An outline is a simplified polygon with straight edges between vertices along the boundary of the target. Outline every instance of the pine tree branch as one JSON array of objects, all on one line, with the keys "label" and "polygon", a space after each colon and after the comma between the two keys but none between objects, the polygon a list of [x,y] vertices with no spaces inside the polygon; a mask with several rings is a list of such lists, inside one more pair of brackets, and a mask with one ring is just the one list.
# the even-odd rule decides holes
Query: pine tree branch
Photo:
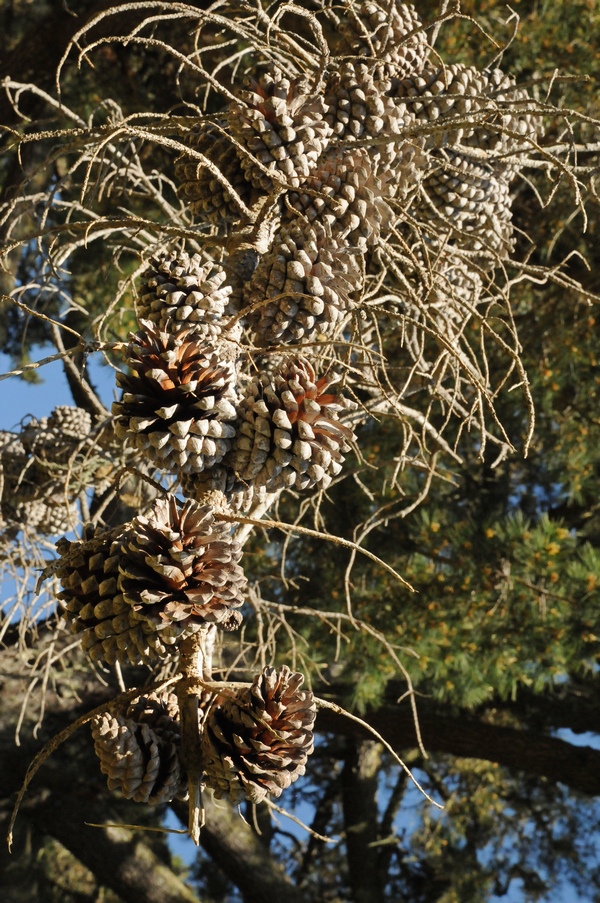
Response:
[{"label": "pine tree branch", "polygon": [[[600,751],[586,746],[580,747],[538,731],[505,727],[482,721],[463,712],[451,717],[442,713],[442,709],[421,701],[419,705],[419,724],[424,745],[428,752],[448,753],[455,756],[480,759],[495,762],[510,769],[564,784],[573,790],[589,795],[600,795]],[[416,747],[417,742],[412,714],[408,707],[394,704],[384,704],[376,711],[365,714],[364,719],[398,751]],[[357,723],[342,718],[330,710],[322,709],[319,714],[316,725],[317,730],[364,736],[364,732]]]}]

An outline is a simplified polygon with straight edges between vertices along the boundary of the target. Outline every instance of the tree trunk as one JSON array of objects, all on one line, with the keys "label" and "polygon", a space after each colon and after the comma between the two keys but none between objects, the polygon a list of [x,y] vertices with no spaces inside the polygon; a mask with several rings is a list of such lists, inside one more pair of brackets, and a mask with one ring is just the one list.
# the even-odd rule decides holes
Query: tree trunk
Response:
[{"label": "tree trunk", "polygon": [[[238,887],[245,903],[313,903],[312,899],[296,887],[264,847],[259,838],[227,801],[215,801],[210,793],[205,793],[206,823],[200,834],[201,845],[233,883]],[[175,802],[171,806],[184,825],[187,820],[187,804]]]},{"label": "tree trunk", "polygon": [[380,879],[378,848],[372,844],[378,839],[377,779],[381,763],[381,745],[374,741],[350,737],[347,744],[347,754],[342,775],[342,796],[346,836],[346,847],[350,884],[354,903],[383,903],[384,894]]}]

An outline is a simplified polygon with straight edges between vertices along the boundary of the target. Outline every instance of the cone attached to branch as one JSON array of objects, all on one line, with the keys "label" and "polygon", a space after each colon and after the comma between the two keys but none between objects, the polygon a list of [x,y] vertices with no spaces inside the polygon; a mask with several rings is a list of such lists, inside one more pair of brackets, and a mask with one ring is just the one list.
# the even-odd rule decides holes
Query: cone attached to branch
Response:
[{"label": "cone attached to branch", "polygon": [[61,589],[58,598],[63,610],[63,614],[73,632],[81,634],[82,647],[94,661],[102,660],[110,664],[117,661],[121,663],[148,664],[167,655],[167,648],[153,627],[135,618],[132,608],[124,599],[118,584],[123,526],[110,530],[98,531],[86,540],[73,542],[63,539],[56,544],[60,556],[52,567],[52,571],[60,579]]},{"label": "cone attached to branch", "polygon": [[[459,143],[501,153],[505,153],[525,139],[536,139],[541,127],[540,116],[535,114],[532,101],[526,89],[516,87],[514,79],[498,69],[481,71],[458,63],[440,68],[428,68],[419,75],[394,82],[391,93],[396,100],[401,100],[420,122],[436,123],[440,127],[426,140],[429,147],[451,145]],[[512,157],[503,162],[507,169],[517,167],[517,161]],[[454,125],[452,121],[469,118],[470,122],[463,121]]]},{"label": "cone attached to branch", "polygon": [[119,588],[135,619],[143,624],[146,629],[153,631],[166,643],[178,643],[207,624],[228,625],[238,614],[231,614],[243,605],[246,580],[240,564],[241,548],[232,538],[229,525],[215,518],[212,507],[189,500],[181,505],[174,496],[156,501],[149,515],[135,517],[122,541],[122,554],[119,560]]},{"label": "cone attached to branch", "polygon": [[127,356],[133,374],[118,373],[117,381],[123,392],[122,400],[113,404],[116,434],[141,451],[162,469],[178,473],[196,472],[220,462],[230,447],[234,430],[230,423],[236,416],[233,404],[236,398],[233,383],[234,378],[232,364],[221,362],[213,347],[200,340],[188,329],[173,334],[164,332],[148,321],[141,321],[142,330],[131,339]]},{"label": "cone attached to branch", "polygon": [[431,159],[437,164],[422,183],[422,198],[413,211],[415,217],[435,228],[439,232],[452,230],[451,239],[462,248],[469,250],[487,249],[503,257],[512,249],[512,223],[511,200],[508,182],[497,174],[489,164],[446,149],[435,152]]},{"label": "cone attached to branch", "polygon": [[208,623],[232,630],[241,623],[238,611],[244,601],[245,577],[239,563],[241,548],[231,537],[228,524],[215,520],[212,507],[191,500],[182,505],[172,496],[156,501],[148,515],[135,517],[130,523],[108,531],[100,531],[84,541],[73,542],[63,539],[57,545],[60,556],[50,569],[61,581],[61,592],[57,595],[72,630],[81,634],[83,647],[93,660],[136,664],[149,663],[176,654],[176,645]]},{"label": "cone attached to branch", "polygon": [[260,196],[260,192],[256,190],[246,178],[235,146],[225,132],[228,123],[221,121],[216,125],[207,120],[197,125],[186,135],[185,142],[191,150],[201,154],[204,159],[184,153],[175,162],[175,175],[179,183],[178,194],[187,204],[190,211],[201,221],[210,223],[227,230],[244,218],[243,209],[236,199],[236,195],[246,207],[251,207]]},{"label": "cone attached to branch", "polygon": [[120,792],[125,798],[152,805],[157,805],[186,797],[186,777],[181,768],[179,759],[180,729],[177,720],[177,701],[175,696],[160,698],[153,694],[135,699],[124,714],[108,712],[95,716],[91,724],[95,751],[100,760],[101,771],[107,776],[109,789]]},{"label": "cone attached to branch", "polygon": [[359,288],[363,278],[360,266],[360,252],[351,248],[345,238],[334,236],[328,224],[297,219],[281,229],[273,249],[263,257],[244,291],[244,300],[249,309],[248,316],[256,342],[262,344],[293,342],[309,339],[314,333],[333,334],[351,305],[351,294]]},{"label": "cone attached to branch", "polygon": [[240,424],[233,449],[228,461],[238,478],[272,492],[284,487],[303,489],[314,487],[326,488],[341,470],[344,455],[354,437],[351,429],[340,422],[339,414],[355,407],[354,403],[330,390],[339,378],[332,373],[318,379],[311,365],[303,356],[286,362],[274,376],[264,372],[250,384],[240,406]]},{"label": "cone attached to branch", "polygon": [[429,52],[426,32],[422,28],[422,22],[413,5],[392,0],[382,4],[368,0],[363,3],[349,5],[347,17],[340,22],[340,30],[348,50],[357,56],[377,61],[376,72],[380,79],[392,75],[401,78],[417,74],[423,69]]},{"label": "cone attached to branch", "polygon": [[163,332],[174,333],[186,328],[189,334],[213,341],[220,333],[231,290],[230,286],[224,285],[226,274],[222,268],[203,264],[199,254],[191,256],[184,251],[173,251],[150,260],[150,265],[143,277],[139,291],[138,318],[153,322]]},{"label": "cone attached to branch", "polygon": [[267,192],[271,191],[275,183],[293,187],[300,185],[315,166],[331,135],[331,129],[324,116],[325,108],[322,96],[313,92],[307,82],[301,79],[289,79],[277,66],[271,66],[269,70],[248,81],[239,104],[234,104],[228,109],[227,124],[231,133],[248,153],[238,151],[245,176],[255,187]]},{"label": "cone attached to branch", "polygon": [[313,727],[316,715],[316,706],[312,692],[300,690],[304,676],[293,672],[285,665],[278,669],[268,668],[255,677],[251,688],[243,688],[217,697],[210,710],[205,724],[201,747],[207,784],[213,788],[217,798],[228,797],[234,804],[246,799],[258,804],[268,796],[276,798],[299,777],[304,774],[307,759],[314,747]]},{"label": "cone attached to branch", "polygon": [[289,193],[288,203],[311,222],[319,222],[330,230],[333,239],[346,239],[349,245],[363,249],[372,246],[378,239],[382,225],[391,219],[391,211],[385,199],[393,194],[393,189],[387,178],[378,178],[375,174],[370,152],[367,148],[351,146],[345,149],[340,148],[332,149],[322,156],[312,175],[307,178],[300,190]]}]

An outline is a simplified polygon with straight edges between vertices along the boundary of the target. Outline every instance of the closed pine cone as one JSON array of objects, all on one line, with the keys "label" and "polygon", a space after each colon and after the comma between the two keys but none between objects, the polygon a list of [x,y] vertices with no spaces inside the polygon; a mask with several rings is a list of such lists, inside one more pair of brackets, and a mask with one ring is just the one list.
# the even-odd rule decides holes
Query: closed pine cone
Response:
[{"label": "closed pine cone", "polygon": [[118,791],[127,799],[154,805],[170,802],[175,798],[186,799],[186,778],[179,763],[180,729],[174,715],[176,711],[174,698],[160,698],[153,694],[133,700],[125,714],[107,712],[94,717],[91,723],[95,751],[100,761],[101,770],[108,778],[109,789]]},{"label": "closed pine cone", "polygon": [[218,266],[203,265],[199,254],[191,256],[184,251],[172,251],[151,260],[149,268],[144,274],[139,290],[138,318],[153,322],[161,331],[173,333],[185,328],[189,333],[212,341],[220,334],[225,312],[231,292],[231,287],[223,284],[226,278],[224,270]]},{"label": "closed pine cone", "polygon": [[[241,96],[242,103],[232,105],[228,111],[227,124],[232,134],[248,153],[238,152],[246,177],[255,187],[269,192],[276,183],[290,187],[299,186],[313,169],[329,140],[331,129],[324,117],[325,109],[322,96],[313,94],[309,85],[300,79],[289,79],[277,66],[271,65],[270,69],[257,77],[248,80],[248,86]],[[255,161],[267,168],[265,172]]]},{"label": "closed pine cone", "polygon": [[350,146],[346,149],[340,148],[332,149],[322,156],[316,168],[299,190],[289,193],[289,203],[311,222],[318,221],[329,229],[333,237],[346,239],[349,244],[362,250],[373,245],[378,239],[382,225],[391,220],[391,211],[385,199],[393,194],[393,188],[387,178],[378,178],[375,174],[370,152],[367,148]]},{"label": "closed pine cone", "polygon": [[429,50],[426,32],[421,28],[422,22],[413,5],[390,0],[379,3],[368,0],[348,7],[347,18],[341,21],[340,29],[348,49],[357,56],[377,60],[376,71],[379,79],[386,78],[392,75],[402,78],[420,73],[425,65]]},{"label": "closed pine cone", "polygon": [[128,362],[133,373],[117,373],[117,383],[123,390],[122,400],[113,404],[116,434],[141,451],[164,470],[181,473],[199,471],[220,461],[229,449],[234,431],[229,421],[235,420],[233,377],[232,365],[220,362],[213,348],[197,338],[192,331],[186,329],[174,334],[164,332],[148,321],[141,321],[142,329],[128,345]]},{"label": "closed pine cone", "polygon": [[154,630],[165,643],[177,643],[196,632],[205,625],[215,623],[219,625],[231,622],[231,613],[243,605],[246,580],[240,564],[241,548],[232,537],[229,525],[215,518],[212,507],[188,500],[182,506],[173,495],[156,501],[148,515],[135,517],[123,538],[119,569],[118,586],[135,619],[143,624],[146,629]]},{"label": "closed pine cone", "polygon": [[238,478],[256,486],[264,486],[267,492],[273,492],[285,487],[303,489],[314,487],[327,488],[333,477],[341,472],[343,454],[354,437],[351,429],[339,422],[339,413],[355,407],[354,403],[329,391],[339,377],[329,374],[318,379],[310,363],[305,358],[299,357],[285,363],[274,376],[263,371],[249,386],[240,406],[240,423],[233,449],[228,461]]},{"label": "closed pine cone", "polygon": [[248,208],[261,196],[246,178],[235,146],[223,131],[228,126],[224,120],[216,125],[207,120],[199,123],[186,135],[185,142],[192,151],[199,152],[215,166],[224,179],[219,178],[202,160],[184,153],[175,162],[175,175],[179,183],[178,194],[187,204],[190,212],[200,220],[227,229],[243,219],[243,211],[228,188],[227,182]]},{"label": "closed pine cone", "polygon": [[512,225],[511,200],[508,182],[496,173],[491,165],[448,150],[437,151],[432,158],[436,165],[422,183],[422,200],[411,212],[421,221],[430,225],[439,233],[452,229],[451,237],[457,246],[469,250],[487,250],[504,257],[512,248]]},{"label": "closed pine cone", "polygon": [[312,692],[299,690],[304,678],[300,673],[294,673],[285,665],[278,670],[269,667],[255,677],[251,688],[243,688],[217,697],[211,707],[204,728],[201,747],[207,784],[212,787],[217,798],[227,797],[236,804],[246,799],[258,804],[268,796],[276,798],[299,777],[304,774],[307,759],[314,747],[313,727],[316,715],[316,706]]},{"label": "closed pine cone", "polygon": [[[540,130],[540,117],[532,113],[532,102],[526,89],[517,87],[512,77],[497,69],[480,72],[475,67],[454,64],[441,68],[428,68],[419,75],[394,82],[391,93],[398,101],[402,101],[419,121],[439,123],[440,129],[426,138],[428,147],[461,144],[504,153],[524,139],[536,139]],[[497,162],[509,171],[518,168],[518,161],[513,158]],[[452,121],[467,116],[474,117],[474,125],[465,123],[453,126]]]},{"label": "closed pine cone", "polygon": [[244,301],[248,308],[248,317],[256,342],[263,345],[274,343],[293,343],[309,339],[314,333],[333,334],[352,304],[349,296],[361,286],[362,273],[359,263],[360,252],[352,249],[344,238],[333,236],[329,226],[317,221],[311,224],[304,220],[295,218],[281,228],[271,251],[264,255],[244,291]]}]

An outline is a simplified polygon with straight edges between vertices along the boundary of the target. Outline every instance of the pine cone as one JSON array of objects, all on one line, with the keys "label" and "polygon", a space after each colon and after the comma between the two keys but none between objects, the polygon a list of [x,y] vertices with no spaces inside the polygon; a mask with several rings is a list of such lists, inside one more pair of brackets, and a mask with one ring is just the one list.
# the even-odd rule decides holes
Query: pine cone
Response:
[{"label": "pine cone", "polygon": [[124,599],[117,584],[123,527],[98,532],[84,541],[71,542],[63,538],[56,544],[60,555],[52,569],[60,580],[61,590],[57,597],[72,631],[81,634],[82,647],[93,660],[103,660],[110,664],[116,662],[138,664],[150,663],[167,654],[167,649],[154,628],[134,618],[132,609]]},{"label": "pine cone", "polygon": [[505,257],[512,249],[512,226],[511,199],[507,181],[497,176],[491,166],[448,149],[436,152],[434,157],[437,167],[431,171],[422,184],[422,201],[411,211],[416,218],[431,225],[438,233],[452,229],[452,237],[459,247],[470,250],[488,250]]},{"label": "pine cone", "polygon": [[221,363],[212,347],[200,341],[186,329],[174,335],[161,331],[149,321],[141,321],[142,331],[133,337],[128,349],[128,363],[133,371],[131,375],[117,373],[117,383],[123,390],[122,400],[113,404],[116,434],[144,453],[162,469],[181,473],[199,471],[220,461],[229,449],[234,430],[228,421],[235,420],[233,377],[233,367],[229,364]]},{"label": "pine cone", "polygon": [[372,174],[385,183],[385,196],[402,198],[419,182],[419,174],[425,163],[423,149],[425,142],[423,138],[414,134],[415,118],[411,108],[385,95],[386,88],[376,81],[371,68],[363,62],[347,61],[330,74],[326,89],[327,119],[342,146],[350,149],[357,140],[369,143],[368,152]]},{"label": "pine cone", "polygon": [[329,391],[338,378],[332,373],[317,380],[314,369],[305,358],[299,357],[286,362],[274,377],[263,371],[249,386],[239,410],[240,423],[233,450],[227,461],[239,479],[273,492],[283,487],[302,489],[314,487],[326,488],[340,471],[344,459],[342,455],[354,437],[351,429],[339,422],[339,412],[355,407],[354,403]]},{"label": "pine cone", "polygon": [[234,693],[217,697],[208,715],[203,734],[201,747],[207,784],[212,787],[217,798],[229,797],[235,804],[247,799],[255,803],[263,801],[267,795],[276,798],[299,777],[304,774],[306,761],[314,747],[313,728],[316,715],[316,707],[312,692],[299,690],[304,678],[300,673],[292,673],[285,664],[278,671],[270,667],[255,677],[251,688],[239,689]]},{"label": "pine cone", "polygon": [[231,536],[229,524],[216,520],[211,507],[189,500],[182,506],[172,497],[156,501],[149,515],[135,517],[122,541],[122,555],[119,561],[119,588],[134,617],[148,629],[154,630],[164,643],[175,643],[191,635],[207,624],[220,624],[228,619],[232,611],[243,605],[246,580],[239,564],[241,549]]},{"label": "pine cone", "polygon": [[[217,177],[202,161],[184,153],[175,162],[175,176],[179,182],[178,195],[187,202],[191,213],[203,222],[209,222],[226,229],[243,220],[243,213],[224,182]],[[185,142],[191,149],[204,155],[218,170],[248,208],[261,196],[245,177],[235,146],[222,130],[227,128],[226,121],[220,121],[217,127],[209,121],[203,121],[188,133]]]},{"label": "pine cone", "polygon": [[422,22],[413,5],[391,1],[384,6],[370,0],[349,7],[347,17],[340,25],[340,30],[345,40],[348,50],[357,56],[377,60],[376,71],[378,79],[385,79],[392,75],[403,78],[420,73],[425,65],[429,50],[426,32],[421,29]]},{"label": "pine cone", "polygon": [[389,223],[392,213],[384,198],[392,195],[392,187],[388,179],[380,179],[375,176],[369,149],[361,147],[350,147],[346,150],[339,148],[331,150],[322,156],[314,171],[306,180],[299,191],[290,192],[287,199],[292,207],[300,212],[311,223],[317,221],[324,225],[335,239],[346,239],[349,245],[363,250],[373,245],[378,239],[382,223]]},{"label": "pine cone", "polygon": [[349,247],[345,239],[333,236],[329,228],[318,222],[312,224],[299,220],[282,226],[272,250],[264,255],[244,291],[244,301],[248,308],[248,320],[253,329],[256,341],[261,344],[279,343],[292,343],[309,339],[314,333],[333,334],[341,322],[346,311],[352,306],[349,296],[361,286],[362,272],[359,266],[359,253]]},{"label": "pine cone", "polygon": [[17,504],[15,519],[30,529],[34,528],[40,534],[46,536],[57,536],[73,530],[80,520],[78,510],[76,505],[65,500],[64,489],[59,482],[52,482],[47,487],[39,486],[39,497]]},{"label": "pine cone", "polygon": [[151,265],[144,275],[139,292],[138,318],[152,322],[163,332],[173,333],[185,327],[189,334],[213,341],[220,333],[223,320],[232,287],[223,284],[227,276],[219,265],[211,269],[209,265],[202,265],[200,254],[191,256],[184,251],[172,251],[150,261]]},{"label": "pine cone", "polygon": [[161,700],[153,694],[133,701],[125,715],[106,713],[96,716],[91,723],[95,751],[100,760],[101,771],[108,776],[109,789],[119,791],[127,799],[154,805],[170,802],[176,797],[184,800],[186,796],[186,779],[179,762],[180,733],[179,726],[168,710],[173,707],[173,700]]},{"label": "pine cone", "polygon": [[[271,191],[275,182],[297,188],[313,169],[329,140],[331,129],[324,117],[325,109],[322,97],[313,93],[307,83],[299,79],[290,80],[274,65],[269,71],[248,82],[248,89],[242,95],[242,103],[229,107],[227,123],[231,133],[251,155],[238,152],[246,177],[255,187],[267,192]],[[267,168],[267,172],[257,166],[255,160]]]},{"label": "pine cone", "polygon": [[[420,74],[394,83],[391,92],[394,98],[402,101],[418,120],[439,123],[440,129],[427,138],[427,147],[461,144],[504,153],[520,142],[518,136],[535,139],[540,131],[540,118],[532,110],[532,103],[526,89],[516,87],[514,79],[497,69],[480,72],[473,67],[455,64],[437,69],[427,69]],[[453,127],[452,120],[468,116],[474,118],[475,125],[464,124]],[[517,167],[517,160],[509,158],[502,163],[508,171]]]}]

